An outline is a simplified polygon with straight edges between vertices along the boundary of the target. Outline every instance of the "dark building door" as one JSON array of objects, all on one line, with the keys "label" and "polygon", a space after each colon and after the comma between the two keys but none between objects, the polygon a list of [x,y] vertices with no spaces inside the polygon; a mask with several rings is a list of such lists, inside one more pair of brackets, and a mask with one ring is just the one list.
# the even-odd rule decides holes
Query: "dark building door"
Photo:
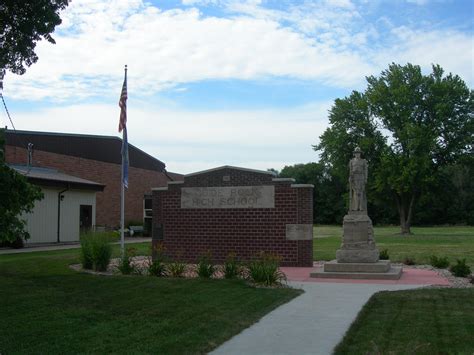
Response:
[{"label": "dark building door", "polygon": [[85,233],[91,230],[92,224],[92,205],[80,205],[80,231],[81,233]]}]

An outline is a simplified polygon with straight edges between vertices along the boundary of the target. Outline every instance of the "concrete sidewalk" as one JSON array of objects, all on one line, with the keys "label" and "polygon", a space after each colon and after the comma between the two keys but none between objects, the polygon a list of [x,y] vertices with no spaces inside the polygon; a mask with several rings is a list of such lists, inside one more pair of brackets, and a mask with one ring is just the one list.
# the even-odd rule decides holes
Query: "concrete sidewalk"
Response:
[{"label": "concrete sidewalk", "polygon": [[[71,249],[80,248],[80,243],[76,242],[71,243],[53,244],[42,245],[42,244],[27,245],[23,248],[19,249],[6,248],[0,249],[0,255],[11,254],[26,253],[44,251],[49,251]],[[146,237],[126,237],[125,240],[125,244],[130,244],[146,242],[152,242],[150,237],[144,238]],[[120,242],[115,242],[112,244],[120,244]]]},{"label": "concrete sidewalk", "polygon": [[293,281],[289,283],[292,287],[304,289],[305,293],[263,317],[260,321],[243,331],[216,349],[210,354],[260,354],[296,354],[300,355],[307,354],[331,354],[334,348],[342,338],[362,307],[374,293],[384,290],[400,290],[416,288],[421,285],[394,285],[380,284],[304,282]]}]

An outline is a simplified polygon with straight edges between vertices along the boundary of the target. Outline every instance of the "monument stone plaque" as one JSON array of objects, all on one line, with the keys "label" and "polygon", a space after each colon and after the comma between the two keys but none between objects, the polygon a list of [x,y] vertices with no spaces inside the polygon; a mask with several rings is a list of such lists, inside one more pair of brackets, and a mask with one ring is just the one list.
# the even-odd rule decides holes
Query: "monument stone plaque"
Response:
[{"label": "monument stone plaque", "polygon": [[190,209],[198,209],[202,208],[211,209],[240,208],[275,208],[275,191],[274,186],[227,186],[225,187],[183,187],[181,191],[181,208]]}]

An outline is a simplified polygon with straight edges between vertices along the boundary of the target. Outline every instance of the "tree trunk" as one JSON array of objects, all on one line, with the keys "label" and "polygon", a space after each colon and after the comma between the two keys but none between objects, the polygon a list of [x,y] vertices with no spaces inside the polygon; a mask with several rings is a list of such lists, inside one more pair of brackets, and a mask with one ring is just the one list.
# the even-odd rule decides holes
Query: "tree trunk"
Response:
[{"label": "tree trunk", "polygon": [[414,192],[411,196],[404,195],[400,195],[396,194],[396,198],[397,208],[399,213],[400,223],[400,233],[403,235],[408,235],[412,234],[411,231],[411,223],[413,214],[413,210],[415,198]]}]

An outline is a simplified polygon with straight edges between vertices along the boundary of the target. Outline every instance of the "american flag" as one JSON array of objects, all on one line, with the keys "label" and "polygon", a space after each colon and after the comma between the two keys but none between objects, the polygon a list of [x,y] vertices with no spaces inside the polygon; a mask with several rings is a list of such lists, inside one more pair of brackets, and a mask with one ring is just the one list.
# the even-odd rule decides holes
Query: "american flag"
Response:
[{"label": "american flag", "polygon": [[121,107],[119,126],[119,132],[123,131],[122,150],[121,152],[122,156],[122,182],[125,188],[128,188],[128,168],[129,164],[128,145],[127,129],[126,125],[127,119],[126,107],[127,95],[127,66],[125,66],[125,75],[120,98],[119,103],[120,109]]},{"label": "american flag", "polygon": [[126,103],[127,99],[127,68],[125,65],[125,75],[121,93],[119,103],[119,107],[121,108],[119,126],[119,132],[123,132],[122,131],[125,127],[126,129],[127,117]]}]

